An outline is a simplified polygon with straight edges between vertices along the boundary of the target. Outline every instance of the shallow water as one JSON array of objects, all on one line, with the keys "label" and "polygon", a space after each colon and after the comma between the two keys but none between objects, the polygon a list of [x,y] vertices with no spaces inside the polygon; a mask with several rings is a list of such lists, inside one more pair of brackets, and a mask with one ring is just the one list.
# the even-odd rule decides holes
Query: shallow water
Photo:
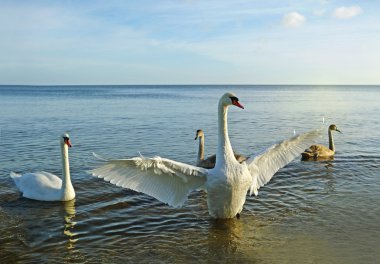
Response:
[{"label": "shallow water", "polygon": [[[123,86],[68,86],[58,87],[0,86],[0,257],[3,263],[49,263],[54,262],[69,263],[182,262],[217,263],[377,263],[380,256],[380,183],[379,179],[380,155],[378,151],[380,144],[380,87],[372,86]],[[294,130],[298,133],[320,126],[323,116],[327,123],[336,123],[343,133],[334,133],[337,152],[334,160],[319,162],[302,162],[298,158],[277,173],[267,185],[261,188],[257,197],[248,197],[240,219],[214,220],[209,217],[204,192],[193,192],[184,207],[177,209],[169,207],[146,195],[117,187],[88,175],[85,171],[91,168],[92,152],[115,158],[136,156],[140,152],[147,157],[156,155],[195,164],[198,143],[194,139],[196,129],[202,128],[206,135],[206,154],[214,154],[216,146],[216,106],[219,97],[226,91],[234,91],[246,109],[231,108],[229,112],[229,126],[231,142],[238,152],[248,155],[261,150],[283,139],[293,136]],[[65,131],[70,131],[73,147],[69,150],[72,179],[78,197],[72,202],[40,202],[22,198],[9,175],[9,171],[24,172],[44,170],[61,175],[58,137]],[[326,136],[320,142],[327,144]]]}]

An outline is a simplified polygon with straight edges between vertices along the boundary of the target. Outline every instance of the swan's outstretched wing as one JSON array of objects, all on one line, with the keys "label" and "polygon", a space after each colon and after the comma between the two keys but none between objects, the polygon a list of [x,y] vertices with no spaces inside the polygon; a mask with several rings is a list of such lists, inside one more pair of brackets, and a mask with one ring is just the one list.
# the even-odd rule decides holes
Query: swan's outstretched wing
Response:
[{"label": "swan's outstretched wing", "polygon": [[116,185],[150,195],[163,202],[175,207],[181,206],[186,200],[189,193],[194,190],[202,186],[206,181],[207,170],[202,168],[159,157],[150,158],[140,157],[136,157],[129,159],[111,160],[103,161],[104,165],[89,172],[93,175],[99,177]]},{"label": "swan's outstretched wing", "polygon": [[283,141],[270,147],[264,151],[256,155],[251,156],[251,157],[247,162],[249,170],[253,178],[252,185],[250,189],[250,194],[255,193],[257,196],[257,192],[260,187],[267,183],[278,170],[286,165],[303,152],[310,144],[314,143],[317,138],[321,136],[322,128],[320,128],[295,136],[289,139]]}]

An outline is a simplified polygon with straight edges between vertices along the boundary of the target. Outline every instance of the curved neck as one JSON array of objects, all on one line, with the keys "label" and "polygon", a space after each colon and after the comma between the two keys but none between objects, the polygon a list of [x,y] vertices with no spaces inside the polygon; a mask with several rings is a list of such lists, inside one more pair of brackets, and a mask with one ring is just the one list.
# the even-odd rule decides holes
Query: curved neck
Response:
[{"label": "curved neck", "polygon": [[197,162],[199,162],[204,160],[204,136],[200,136],[199,139],[199,146],[198,155]]},{"label": "curved neck", "polygon": [[218,110],[218,143],[216,159],[216,163],[215,167],[217,167],[221,165],[226,163],[226,160],[235,160],[230,157],[233,157],[233,153],[228,134],[227,118],[228,106],[225,106],[221,103],[219,103]]},{"label": "curved neck", "polygon": [[73,188],[72,185],[70,175],[70,171],[68,155],[68,147],[66,144],[62,144],[61,147],[62,167],[62,184],[61,189],[62,197],[64,197],[68,190]]},{"label": "curved neck", "polygon": [[335,152],[335,148],[333,139],[332,130],[329,129],[328,131],[329,143],[329,149],[333,151],[334,152]]}]

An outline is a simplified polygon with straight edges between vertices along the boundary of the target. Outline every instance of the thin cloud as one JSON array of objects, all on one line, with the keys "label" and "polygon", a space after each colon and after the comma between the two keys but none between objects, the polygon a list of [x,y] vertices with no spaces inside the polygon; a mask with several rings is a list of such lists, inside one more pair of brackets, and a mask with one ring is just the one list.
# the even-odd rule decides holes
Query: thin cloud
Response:
[{"label": "thin cloud", "polygon": [[324,9],[317,9],[319,10],[314,10],[313,13],[315,16],[323,16],[326,12],[326,10]]},{"label": "thin cloud", "polygon": [[343,7],[336,8],[333,13],[333,15],[335,18],[342,19],[349,19],[356,16],[360,15],[363,11],[361,7],[359,6],[353,6],[347,7],[343,6]]},{"label": "thin cloud", "polygon": [[306,17],[297,12],[290,12],[292,13],[285,14],[282,21],[282,24],[287,27],[293,28],[302,26],[306,21]]}]

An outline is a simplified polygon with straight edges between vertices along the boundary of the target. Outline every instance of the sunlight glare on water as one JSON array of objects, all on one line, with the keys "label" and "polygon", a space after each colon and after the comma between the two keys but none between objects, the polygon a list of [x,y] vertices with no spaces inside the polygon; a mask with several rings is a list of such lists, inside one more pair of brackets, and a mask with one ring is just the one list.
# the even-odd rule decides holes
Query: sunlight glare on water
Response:
[{"label": "sunlight glare on water", "polygon": [[[380,109],[380,87],[370,86],[120,86],[66,86],[60,87],[0,86],[0,258],[6,263],[29,262],[49,263],[53,262],[72,263],[179,262],[220,263],[376,263],[380,257],[378,246],[380,242],[380,199],[379,168],[380,122],[378,116]],[[111,185],[86,173],[92,166],[92,151],[110,158],[157,155],[195,165],[198,145],[194,138],[196,129],[204,129],[206,136],[206,156],[215,153],[217,138],[216,108],[219,97],[226,91],[234,91],[246,109],[229,108],[229,133],[234,149],[243,154],[250,155],[294,135],[320,126],[324,117],[327,124],[336,123],[343,133],[334,135],[337,152],[333,160],[318,162],[301,162],[299,157],[279,171],[268,184],[259,190],[259,196],[248,197],[240,219],[214,220],[209,217],[204,191],[192,192],[183,208],[172,208],[146,195]],[[69,150],[72,179],[76,193],[76,199],[69,202],[40,202],[22,198],[9,175],[10,171],[21,173],[44,170],[61,176],[61,164],[58,137],[65,131],[69,131],[73,147]],[[327,133],[320,143],[327,144]]]}]

